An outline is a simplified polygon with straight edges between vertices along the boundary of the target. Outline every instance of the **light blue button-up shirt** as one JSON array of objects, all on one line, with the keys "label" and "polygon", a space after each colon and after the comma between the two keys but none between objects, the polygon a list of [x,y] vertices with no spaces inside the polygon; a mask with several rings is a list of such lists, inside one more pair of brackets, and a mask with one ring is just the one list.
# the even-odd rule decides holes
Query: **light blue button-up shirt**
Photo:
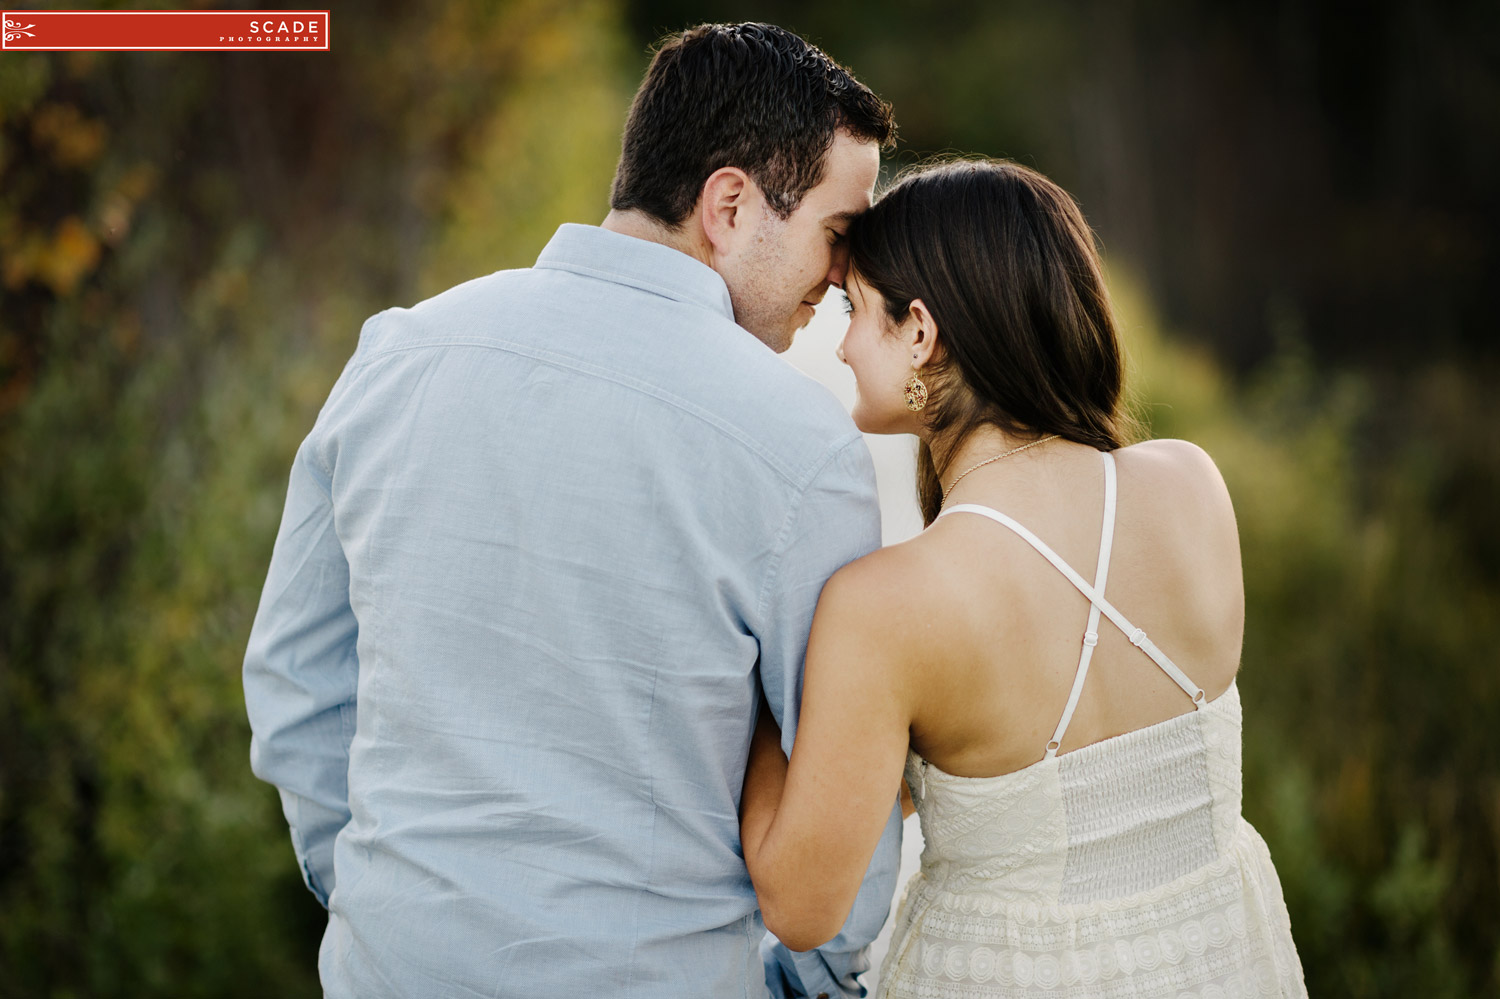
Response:
[{"label": "light blue button-up shirt", "polygon": [[244,676],[255,774],[278,786],[306,883],[330,910],[319,967],[329,997],[690,997],[863,994],[854,977],[887,914],[899,863],[900,814],[895,808],[853,913],[842,934],[822,950],[794,955],[765,937],[739,844],[737,810],[758,695],[763,688],[791,746],[809,626],[821,587],[832,572],[880,543],[873,465],[864,442],[835,398],[734,323],[727,287],[715,271],[673,249],[589,226],[563,225],[532,269],[492,273],[417,305],[375,315],[294,461],[284,516],[247,653]]}]

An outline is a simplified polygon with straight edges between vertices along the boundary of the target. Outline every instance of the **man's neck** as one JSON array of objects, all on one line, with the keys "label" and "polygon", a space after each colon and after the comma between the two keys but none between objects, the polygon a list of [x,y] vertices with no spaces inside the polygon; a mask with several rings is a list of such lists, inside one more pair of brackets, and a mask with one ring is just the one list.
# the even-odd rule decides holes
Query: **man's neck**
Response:
[{"label": "man's neck", "polygon": [[612,209],[600,225],[603,229],[671,247],[707,265],[712,266],[706,242],[690,239],[690,233],[694,231],[691,217],[680,229],[673,229],[663,225],[642,212],[633,210],[622,211]]}]

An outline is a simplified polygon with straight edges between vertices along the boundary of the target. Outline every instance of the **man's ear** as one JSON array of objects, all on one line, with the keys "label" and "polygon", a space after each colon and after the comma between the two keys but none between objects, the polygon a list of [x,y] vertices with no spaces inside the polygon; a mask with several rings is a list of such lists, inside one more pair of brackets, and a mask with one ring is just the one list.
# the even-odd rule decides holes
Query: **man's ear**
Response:
[{"label": "man's ear", "polygon": [[700,212],[703,234],[716,257],[732,256],[747,234],[753,227],[751,222],[760,212],[760,193],[758,187],[743,170],[735,167],[722,167],[709,176],[703,185],[700,202]]},{"label": "man's ear", "polygon": [[920,299],[913,299],[910,305],[905,332],[908,345],[908,352],[913,356],[913,366],[921,368],[940,358],[938,342],[939,335],[938,326],[924,302]]}]

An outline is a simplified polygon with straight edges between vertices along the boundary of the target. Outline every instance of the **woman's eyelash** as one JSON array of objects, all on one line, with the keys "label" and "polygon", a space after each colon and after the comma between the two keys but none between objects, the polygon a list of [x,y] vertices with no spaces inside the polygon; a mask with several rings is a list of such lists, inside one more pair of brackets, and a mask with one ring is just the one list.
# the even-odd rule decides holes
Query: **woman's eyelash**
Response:
[{"label": "woman's eyelash", "polygon": [[843,310],[846,316],[852,316],[854,312],[854,307],[851,300],[844,296],[842,303]]}]

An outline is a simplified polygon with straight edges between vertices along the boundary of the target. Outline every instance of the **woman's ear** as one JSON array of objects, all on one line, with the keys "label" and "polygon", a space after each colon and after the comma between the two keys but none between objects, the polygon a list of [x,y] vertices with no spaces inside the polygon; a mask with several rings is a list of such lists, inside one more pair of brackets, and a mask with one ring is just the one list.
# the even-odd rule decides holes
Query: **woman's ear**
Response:
[{"label": "woman's ear", "polygon": [[938,327],[929,310],[921,299],[913,299],[909,307],[908,327],[905,332],[908,340],[909,351],[912,355],[914,367],[921,368],[938,359]]}]

